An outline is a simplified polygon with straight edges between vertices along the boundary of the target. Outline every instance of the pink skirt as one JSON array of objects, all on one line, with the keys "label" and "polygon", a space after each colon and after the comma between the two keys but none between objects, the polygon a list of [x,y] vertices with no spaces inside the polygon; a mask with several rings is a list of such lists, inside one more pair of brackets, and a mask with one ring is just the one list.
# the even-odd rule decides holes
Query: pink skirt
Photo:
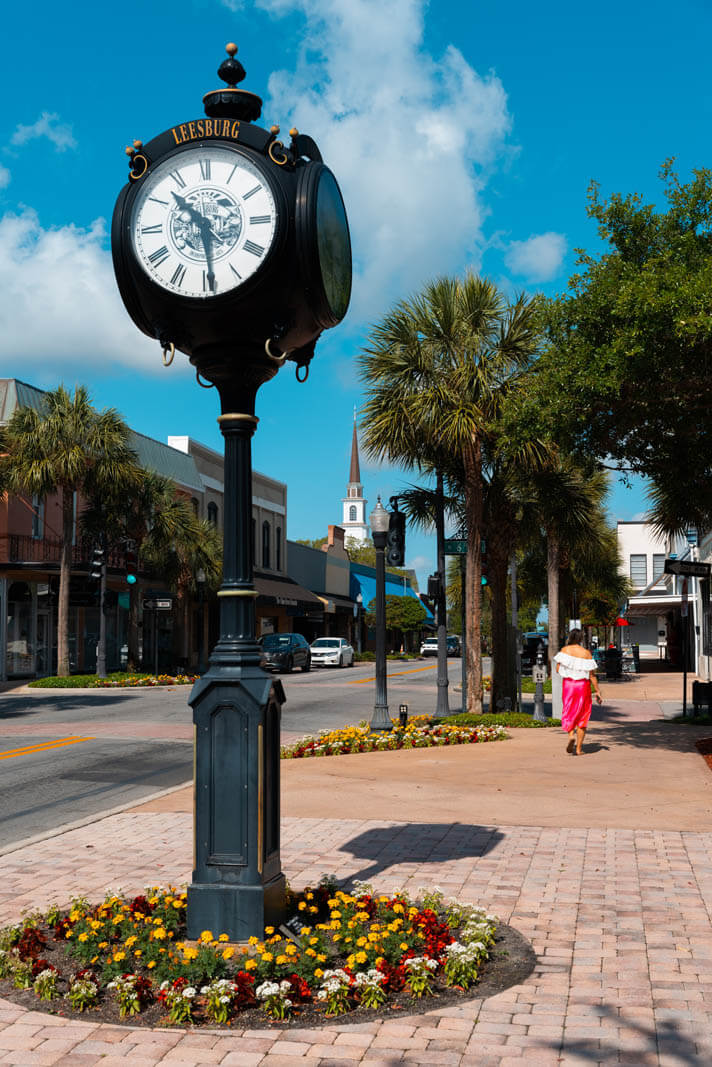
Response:
[{"label": "pink skirt", "polygon": [[562,696],[563,700],[562,723],[563,730],[568,732],[577,727],[586,728],[592,709],[591,684],[589,679],[581,680],[575,680],[567,678],[562,678]]}]

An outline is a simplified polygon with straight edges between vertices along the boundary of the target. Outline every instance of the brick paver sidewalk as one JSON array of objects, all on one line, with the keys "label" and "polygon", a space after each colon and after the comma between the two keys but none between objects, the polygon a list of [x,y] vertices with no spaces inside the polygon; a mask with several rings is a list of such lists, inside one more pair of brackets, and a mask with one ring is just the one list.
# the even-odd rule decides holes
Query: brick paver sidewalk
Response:
[{"label": "brick paver sidewalk", "polygon": [[[333,1025],[321,1030],[205,1032],[136,1029],[65,1020],[0,1002],[0,1063],[87,1065],[196,1065],[408,1063],[519,1067],[528,1064],[708,1065],[712,1060],[712,927],[712,833],[530,827],[288,818],[283,823],[283,868],[294,885],[312,882],[326,872],[368,878],[379,888],[441,886],[446,893],[487,906],[531,939],[539,960],[527,981],[497,996],[394,1021]],[[123,813],[4,856],[0,896],[0,923],[15,919],[24,910],[82,892],[96,899],[110,886],[138,892],[147,881],[183,883],[191,876],[191,818],[183,812]]]}]

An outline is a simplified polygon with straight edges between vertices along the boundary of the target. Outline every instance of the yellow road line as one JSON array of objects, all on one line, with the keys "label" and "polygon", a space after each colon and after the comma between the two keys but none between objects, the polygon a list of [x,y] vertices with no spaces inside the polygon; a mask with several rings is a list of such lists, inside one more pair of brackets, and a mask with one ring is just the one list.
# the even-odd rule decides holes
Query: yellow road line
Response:
[{"label": "yellow road line", "polygon": [[[388,673],[387,677],[389,678],[402,675],[421,672],[434,669],[438,665],[435,663],[426,667],[416,668],[396,672]],[[346,683],[351,685],[360,684],[364,684],[368,682],[373,682],[374,678],[370,677],[365,679],[360,679]]]},{"label": "yellow road line", "polygon": [[52,749],[96,739],[92,737],[71,737],[51,742],[38,743],[34,745],[6,751],[7,752],[0,752],[0,759],[12,758],[17,756],[50,750]]}]

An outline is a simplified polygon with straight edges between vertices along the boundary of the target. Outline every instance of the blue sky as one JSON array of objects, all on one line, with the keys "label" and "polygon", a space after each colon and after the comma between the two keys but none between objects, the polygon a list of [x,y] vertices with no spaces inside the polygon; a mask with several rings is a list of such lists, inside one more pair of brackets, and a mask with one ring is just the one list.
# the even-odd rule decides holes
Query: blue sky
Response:
[{"label": "blue sky", "polygon": [[[186,434],[220,449],[215,392],[199,389],[184,356],[164,371],[158,346],[136,331],[119,301],[110,264],[108,231],[115,198],[126,179],[125,145],[202,114],[201,95],[215,86],[225,43],[234,39],[247,72],[245,87],[264,97],[263,123],[297,127],[315,137],[341,184],[350,218],[356,269],[352,309],[344,325],[322,337],[307,385],[298,385],[290,363],[259,394],[254,467],[289,484],[289,537],[321,537],[339,519],[348,471],[353,409],[363,401],[354,361],[370,323],[437,273],[476,268],[510,291],[561,292],[575,264],[575,247],[598,248],[595,226],[585,217],[586,187],[594,177],[605,193],[639,190],[650,201],[659,200],[658,166],[673,155],[681,176],[708,164],[711,102],[707,71],[712,12],[705,0],[680,0],[673,10],[657,0],[627,5],[603,0],[593,9],[557,1],[543,5],[417,0],[190,0],[59,5],[39,0],[31,11],[14,4],[3,12],[5,46],[0,73],[3,106],[0,158],[0,373],[43,386],[87,384],[97,406],[116,406],[135,429],[159,438]],[[411,476],[361,460],[368,508],[409,481]],[[433,538],[411,534],[407,557],[422,581],[433,566]],[[614,486],[610,512],[630,519],[644,510],[643,492]]]}]

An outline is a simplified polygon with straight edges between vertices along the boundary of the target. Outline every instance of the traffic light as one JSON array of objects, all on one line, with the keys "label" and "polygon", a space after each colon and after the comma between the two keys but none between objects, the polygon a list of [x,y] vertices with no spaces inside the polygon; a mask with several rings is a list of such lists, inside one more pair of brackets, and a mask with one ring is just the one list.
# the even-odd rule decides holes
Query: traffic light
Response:
[{"label": "traffic light", "polygon": [[438,573],[428,576],[428,584],[427,595],[429,599],[436,600],[439,598],[441,591],[441,582],[440,575]]},{"label": "traffic light", "polygon": [[103,548],[98,546],[93,549],[90,576],[92,580],[101,581],[103,569],[105,562],[105,552]]},{"label": "traffic light", "polygon": [[126,582],[130,585],[137,583],[138,565],[138,556],[135,547],[127,547],[125,554],[125,562]]},{"label": "traffic light", "polygon": [[403,567],[405,560],[405,540],[406,520],[405,513],[396,510],[390,512],[389,527],[386,542],[386,562],[392,566]]}]

